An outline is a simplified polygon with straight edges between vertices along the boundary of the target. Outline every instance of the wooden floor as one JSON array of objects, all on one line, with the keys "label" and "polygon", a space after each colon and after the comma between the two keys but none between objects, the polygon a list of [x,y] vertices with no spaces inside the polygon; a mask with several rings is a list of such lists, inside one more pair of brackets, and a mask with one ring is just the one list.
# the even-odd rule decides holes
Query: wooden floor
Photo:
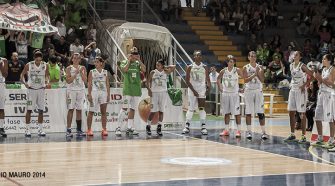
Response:
[{"label": "wooden floor", "polygon": [[[191,137],[184,137],[178,133],[168,132],[164,135],[175,135],[176,139],[150,139],[93,141],[71,142],[25,143],[0,144],[0,163],[1,167],[0,178],[0,184],[5,185],[88,185],[152,182],[171,180],[184,180],[218,178],[297,174],[331,172],[335,172],[335,166],[329,164],[297,158],[236,145],[224,144],[224,143]],[[179,157],[218,158],[229,160],[230,163],[223,165],[178,165],[163,163],[162,159]],[[277,136],[287,136],[288,126],[267,126],[269,134]],[[29,178],[19,177],[9,177],[9,174],[16,172],[26,172],[31,174]],[[33,178],[34,172],[45,173],[45,178],[43,175],[37,174],[41,178]],[[260,141],[259,145],[261,150],[263,145]],[[254,130],[260,130],[257,126]],[[6,178],[2,175],[6,173]]]}]

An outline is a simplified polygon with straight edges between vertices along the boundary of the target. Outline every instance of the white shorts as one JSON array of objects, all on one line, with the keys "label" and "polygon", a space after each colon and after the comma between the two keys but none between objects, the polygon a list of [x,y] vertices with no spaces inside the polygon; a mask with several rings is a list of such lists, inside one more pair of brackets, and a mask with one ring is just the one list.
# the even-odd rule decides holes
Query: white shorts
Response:
[{"label": "white shorts", "polygon": [[245,105],[246,109],[245,110],[245,114],[251,114],[260,113],[264,113],[264,98],[262,90],[250,90],[246,89],[244,95],[245,101]]},{"label": "white shorts", "polygon": [[317,103],[315,111],[315,121],[319,121],[328,122],[332,121],[333,117],[332,116],[332,108],[333,104],[331,93],[327,92],[319,92],[318,95]]},{"label": "white shorts", "polygon": [[303,92],[299,89],[297,90],[293,90],[291,89],[289,93],[288,104],[288,111],[296,111],[300,113],[302,113],[306,112],[307,100],[307,91]]},{"label": "white shorts", "polygon": [[331,111],[332,115],[332,119],[335,120],[335,96],[333,93],[332,96],[332,100],[331,98],[332,108],[332,113]]},{"label": "white shorts", "polygon": [[221,102],[220,104],[221,112],[222,115],[229,114],[229,113],[232,115],[240,115],[240,100],[239,93],[222,93]]},{"label": "white shorts", "polygon": [[164,112],[166,104],[167,92],[154,92],[152,93],[151,104],[151,112]]},{"label": "white shorts", "polygon": [[123,108],[129,108],[135,110],[136,110],[137,106],[138,108],[139,98],[141,97],[137,96],[133,96],[125,95],[122,97],[124,97],[123,104]]},{"label": "white shorts", "polygon": [[105,91],[92,91],[92,105],[90,102],[89,105],[90,105],[89,110],[91,112],[99,112],[100,110],[100,105],[108,103],[107,102],[107,92]]},{"label": "white shorts", "polygon": [[[193,87],[197,92],[199,96],[198,98],[206,98],[206,86],[199,86],[197,87]],[[189,87],[188,89],[188,95],[191,96],[195,97],[193,93]]]},{"label": "white shorts", "polygon": [[36,109],[44,111],[45,109],[45,89],[43,88],[41,89],[36,89],[38,90],[32,89],[27,89],[27,110],[32,110]]},{"label": "white shorts", "polygon": [[6,94],[7,96],[6,91],[6,87],[5,83],[0,83],[0,109],[5,109],[5,106]]},{"label": "white shorts", "polygon": [[67,90],[67,108],[70,109],[82,110],[85,97],[85,90]]}]

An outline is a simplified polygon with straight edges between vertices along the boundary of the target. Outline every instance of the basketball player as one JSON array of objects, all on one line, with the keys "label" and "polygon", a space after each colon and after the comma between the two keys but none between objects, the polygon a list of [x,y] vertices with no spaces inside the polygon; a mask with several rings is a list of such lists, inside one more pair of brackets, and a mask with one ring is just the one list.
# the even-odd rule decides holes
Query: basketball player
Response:
[{"label": "basketball player", "polygon": [[306,117],[305,113],[306,111],[307,97],[307,93],[306,86],[310,84],[310,79],[307,78],[307,75],[313,76],[313,73],[308,69],[306,65],[301,62],[301,55],[299,51],[295,51],[293,61],[290,65],[290,68],[292,79],[291,79],[289,96],[288,103],[288,108],[290,120],[290,124],[291,132],[290,136],[283,141],[296,141],[295,132],[295,126],[296,120],[295,115],[298,111],[301,121],[302,131],[302,135],[299,141],[301,143],[306,143],[307,141],[305,136],[306,132]]},{"label": "basketball player", "polygon": [[243,74],[242,71],[238,68],[234,67],[235,63],[235,61],[234,57],[230,55],[228,61],[228,67],[225,68],[220,71],[217,82],[217,85],[222,95],[221,100],[221,111],[222,115],[224,115],[225,126],[223,132],[219,134],[221,135],[219,136],[229,136],[229,129],[230,115],[234,115],[236,119],[237,129],[236,133],[235,134],[236,137],[241,137],[240,127],[241,125],[240,107],[239,86],[239,81],[238,83],[239,76],[243,78]]},{"label": "basketball player", "polygon": [[163,59],[161,59],[156,62],[156,69],[151,71],[148,81],[148,86],[147,84],[148,92],[148,93],[151,98],[151,112],[148,118],[147,123],[146,129],[147,135],[151,135],[151,123],[153,118],[157,111],[159,114],[159,122],[157,126],[157,134],[162,137],[161,127],[161,123],[163,120],[163,115],[166,102],[167,94],[167,85],[168,75],[175,70],[175,65],[171,65],[167,67],[165,67],[165,63]]},{"label": "basketball player", "polygon": [[254,51],[250,51],[248,55],[248,59],[251,62],[243,67],[243,75],[245,83],[245,93],[244,91],[246,109],[245,110],[246,115],[247,133],[247,139],[252,140],[251,125],[251,115],[257,113],[262,131],[262,136],[260,137],[264,140],[268,139],[268,136],[265,131],[265,126],[264,103],[264,99],[262,89],[263,88],[262,84],[264,81],[264,75],[263,66],[256,64],[256,54]]},{"label": "basketball player", "polygon": [[[318,140],[312,145],[321,146],[330,149],[334,147],[334,126],[332,112],[332,107],[334,100],[331,99],[332,95],[334,82],[335,78],[335,70],[332,65],[332,60],[330,54],[325,54],[322,59],[322,66],[324,67],[321,74],[315,71],[314,76],[318,81],[320,86],[319,91],[315,113],[315,119],[317,128],[318,136]],[[327,144],[323,144],[323,139],[322,122],[329,122],[330,130],[330,137]]]},{"label": "basketball player", "polygon": [[68,109],[67,120],[67,130],[66,135],[67,137],[71,137],[73,136],[71,132],[71,126],[73,115],[74,109],[76,109],[76,117],[77,131],[77,135],[78,137],[83,136],[86,134],[82,132],[82,128],[81,111],[83,107],[83,103],[85,98],[85,84],[87,81],[86,67],[79,65],[81,61],[81,57],[79,53],[74,53],[72,57],[72,62],[73,64],[67,67],[66,70],[67,93],[67,105]]},{"label": "basketball player", "polygon": [[5,137],[7,137],[7,133],[6,135],[4,128],[5,118],[5,111],[4,113],[5,105],[6,91],[5,78],[7,77],[8,73],[8,63],[7,59],[3,58],[0,57],[0,136]]},{"label": "basketball player", "polygon": [[106,129],[107,119],[106,111],[107,109],[107,104],[110,100],[110,86],[109,81],[108,74],[107,70],[103,69],[104,65],[104,61],[99,55],[95,60],[95,69],[90,70],[88,78],[88,93],[87,98],[90,106],[87,118],[87,136],[93,136],[93,132],[91,128],[92,124],[93,114],[95,112],[101,112],[101,118],[102,128],[101,135],[104,136],[108,136],[107,127]]},{"label": "basketball player", "polygon": [[[43,57],[41,50],[34,50],[34,60],[26,64],[21,74],[21,80],[27,89],[27,98],[28,96],[27,105],[27,110],[25,120],[26,118],[26,126],[25,137],[31,137],[30,125],[31,119],[31,114],[34,109],[38,108],[38,136],[44,136],[47,134],[43,130],[43,125],[42,127],[43,119],[43,114],[45,107],[45,88],[49,83],[49,73],[48,66],[46,62],[42,61]],[[28,81],[25,81],[25,74],[28,78]]]},{"label": "basketball player", "polygon": [[134,130],[134,122],[135,108],[138,107],[138,103],[139,99],[142,94],[141,87],[141,79],[140,72],[145,73],[146,69],[145,65],[141,62],[140,56],[136,47],[134,47],[129,51],[131,52],[127,60],[122,61],[120,66],[123,73],[124,79],[123,91],[124,101],[123,107],[120,111],[118,118],[118,126],[116,129],[116,135],[121,137],[121,128],[120,126],[127,114],[127,108],[128,110],[128,125],[126,131],[126,135],[130,136],[134,135],[138,135],[138,132]]},{"label": "basketball player", "polygon": [[207,135],[208,133],[205,122],[206,122],[205,101],[206,93],[209,89],[210,83],[209,75],[207,67],[202,62],[202,55],[200,50],[194,50],[194,63],[187,67],[186,74],[186,82],[188,86],[188,95],[189,105],[188,110],[186,114],[186,120],[185,127],[182,132],[182,134],[188,134],[190,131],[189,126],[190,128],[190,122],[196,109],[199,108],[199,113],[201,125],[201,135]]}]

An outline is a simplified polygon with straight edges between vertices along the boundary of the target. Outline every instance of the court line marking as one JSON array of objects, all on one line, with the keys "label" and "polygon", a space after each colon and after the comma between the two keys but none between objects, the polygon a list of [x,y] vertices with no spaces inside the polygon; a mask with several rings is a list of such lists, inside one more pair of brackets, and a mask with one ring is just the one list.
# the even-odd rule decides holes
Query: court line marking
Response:
[{"label": "court line marking", "polygon": [[[164,182],[175,181],[179,181],[198,180],[217,179],[242,178],[255,177],[274,176],[296,175],[306,174],[323,173],[334,173],[334,171],[321,171],[319,172],[297,172],[293,173],[277,174],[272,174],[254,175],[236,176],[217,177],[210,177],[202,178],[192,177],[186,178],[188,177],[183,178],[179,178],[165,179],[167,180],[161,179],[163,180],[147,181],[129,182],[116,183],[110,182],[99,183],[91,184],[85,184],[89,186],[92,185],[102,185],[111,184],[115,185],[126,184],[134,184],[149,183]],[[82,186],[80,185],[71,185],[74,186]]]},{"label": "court line marking", "polygon": [[[277,154],[270,152],[258,150],[245,147],[238,146],[234,145],[227,144],[214,141],[212,141],[204,139],[196,138],[192,136],[187,136],[180,134],[170,132],[166,132],[166,131],[163,133],[167,133],[173,135],[187,137],[191,139],[195,139],[203,141],[207,141],[213,143],[224,145],[227,145],[236,147],[244,149],[253,150],[253,151],[262,152],[278,156],[289,158],[293,159],[298,160],[306,161],[312,163],[316,163],[324,165],[329,165],[329,164],[324,163],[320,162],[315,162],[310,160],[295,158],[297,157],[292,157],[279,154]],[[335,166],[333,165],[331,165],[331,166]]]},{"label": "court line marking", "polygon": [[316,154],[314,153],[312,149],[313,149],[313,146],[310,146],[308,150],[311,155],[316,158],[329,164],[334,165],[335,165],[335,163],[329,161],[320,157]]}]

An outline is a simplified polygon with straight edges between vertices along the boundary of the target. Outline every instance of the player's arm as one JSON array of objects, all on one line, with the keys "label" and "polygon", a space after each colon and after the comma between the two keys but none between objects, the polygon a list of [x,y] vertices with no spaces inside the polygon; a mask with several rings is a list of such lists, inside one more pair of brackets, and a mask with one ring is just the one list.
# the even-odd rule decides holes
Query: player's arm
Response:
[{"label": "player's arm", "polygon": [[70,70],[71,67],[69,65],[66,69],[66,83],[69,84],[70,84],[74,81],[75,77],[74,75],[72,78]]},{"label": "player's arm", "polygon": [[131,62],[129,58],[128,59],[128,60],[121,62],[120,68],[121,66],[121,71],[125,73],[126,72],[128,72],[129,68]]},{"label": "player's arm", "polygon": [[139,61],[140,63],[140,69],[142,73],[145,73],[146,71],[146,66],[141,62],[143,61]]},{"label": "player's arm", "polygon": [[80,66],[80,71],[81,77],[85,84],[87,83],[87,74],[86,67],[84,66]]},{"label": "player's arm", "polygon": [[88,81],[88,95],[87,95],[89,102],[92,102],[92,93],[91,95],[92,89],[92,71],[89,72]]},{"label": "player's arm", "polygon": [[0,70],[2,74],[2,76],[6,78],[8,75],[8,63],[7,59],[3,58],[0,60],[3,62],[1,66],[0,64]]},{"label": "player's arm", "polygon": [[29,86],[26,81],[25,78],[25,76],[29,70],[29,64],[30,63],[26,64],[21,74],[20,75],[20,79],[22,83],[27,87],[25,88],[29,88]]},{"label": "player's arm", "polygon": [[108,76],[107,75],[106,82],[107,96],[107,102],[111,101],[110,100],[110,84]]},{"label": "player's arm", "polygon": [[263,83],[264,83],[264,71],[262,66],[258,66],[257,68],[256,66],[256,74],[259,80]]},{"label": "player's arm", "polygon": [[245,83],[247,83],[251,81],[252,79],[256,77],[256,73],[249,76],[248,75],[246,68],[247,67],[243,67],[243,76],[242,76],[244,79]]},{"label": "player's arm", "polygon": [[148,90],[148,93],[151,98],[152,95],[151,87],[152,85],[152,79],[154,72],[154,70],[152,70],[149,75],[147,82],[147,86],[146,86]]},{"label": "player's arm", "polygon": [[50,66],[46,65],[45,79],[45,84],[48,85],[49,85],[50,79],[49,67]]},{"label": "player's arm", "polygon": [[189,89],[190,87],[191,90],[194,94],[197,93],[194,88],[192,84],[190,82],[190,73],[192,66],[188,66],[186,72],[186,83]]},{"label": "player's arm", "polygon": [[[312,77],[313,77],[313,72],[308,69],[306,65],[302,65],[302,70],[308,75]],[[305,87],[309,85],[312,79],[313,78],[307,78],[307,81],[301,86]],[[327,85],[331,87],[332,85],[331,84]]]},{"label": "player's arm", "polygon": [[223,90],[222,83],[221,84],[224,70],[222,69],[219,74],[217,78],[217,79],[216,83],[220,92],[224,91]]},{"label": "player's arm", "polygon": [[237,68],[236,69],[237,73],[240,78],[243,78],[243,71],[241,69]]},{"label": "player's arm", "polygon": [[209,71],[207,67],[205,68],[206,82],[206,87],[208,91],[211,85],[210,79],[209,76]]},{"label": "player's arm", "polygon": [[174,65],[168,65],[170,66],[166,66],[165,69],[164,68],[166,74],[170,74],[175,70],[176,66]]}]

